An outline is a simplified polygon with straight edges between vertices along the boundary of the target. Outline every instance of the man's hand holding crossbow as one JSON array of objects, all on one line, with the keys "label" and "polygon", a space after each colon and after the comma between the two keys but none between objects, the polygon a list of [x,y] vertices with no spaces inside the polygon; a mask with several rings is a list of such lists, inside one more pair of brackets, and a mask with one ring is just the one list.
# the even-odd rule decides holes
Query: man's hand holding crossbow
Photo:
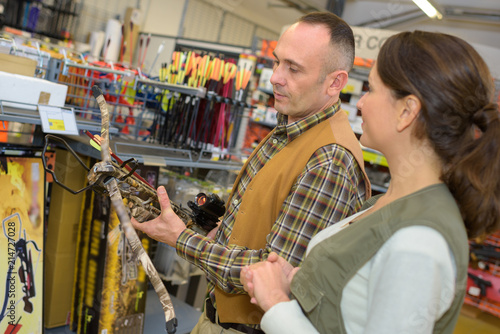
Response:
[{"label": "man's hand holding crossbow", "polygon": [[161,207],[161,214],[152,220],[141,223],[131,217],[131,223],[134,228],[143,232],[155,240],[168,244],[170,246],[175,247],[177,239],[182,232],[186,229],[186,225],[175,213],[171,206],[169,197],[164,187],[162,186],[157,188],[158,200]]}]

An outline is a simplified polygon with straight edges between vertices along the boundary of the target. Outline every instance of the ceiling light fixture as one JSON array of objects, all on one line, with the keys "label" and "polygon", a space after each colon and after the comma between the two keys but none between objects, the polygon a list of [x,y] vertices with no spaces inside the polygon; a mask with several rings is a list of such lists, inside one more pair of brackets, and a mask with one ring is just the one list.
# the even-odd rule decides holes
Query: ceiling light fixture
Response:
[{"label": "ceiling light fixture", "polygon": [[425,14],[431,18],[443,19],[442,18],[442,14],[427,0],[413,0],[413,1]]}]

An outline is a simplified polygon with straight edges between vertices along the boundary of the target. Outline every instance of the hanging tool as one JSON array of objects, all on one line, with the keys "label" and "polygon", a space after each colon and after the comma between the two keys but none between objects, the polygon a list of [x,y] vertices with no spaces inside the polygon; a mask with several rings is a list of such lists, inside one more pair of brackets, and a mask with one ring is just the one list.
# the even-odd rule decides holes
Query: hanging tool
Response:
[{"label": "hanging tool", "polygon": [[159,56],[163,50],[165,42],[166,41],[162,41],[162,42],[158,48],[157,54],[156,55],[154,59],[148,72],[148,76],[150,76],[153,68]]},{"label": "hanging tool", "polygon": [[234,111],[230,120],[230,127],[228,130],[228,138],[229,136],[228,149],[232,148],[233,143],[235,143],[238,132],[243,114],[244,109],[247,105],[243,100],[244,94],[247,89],[248,84],[251,77],[252,71],[252,65],[248,71],[244,65],[243,69],[236,74],[235,83],[235,99],[234,103],[236,107]]},{"label": "hanging tool", "polygon": [[130,44],[129,49],[130,49],[129,54],[130,55],[129,58],[130,67],[132,68],[132,63],[133,51],[133,34],[134,24],[131,20],[130,22],[129,33],[129,40]]},{"label": "hanging tool", "polygon": [[[149,34],[144,45],[143,42],[143,37],[141,34],[141,44],[138,57],[138,66],[140,69],[142,71],[147,51],[151,38],[151,34]],[[143,45],[144,47],[144,51],[142,51]]]},{"label": "hanging tool", "polygon": [[120,47],[121,45],[120,54],[120,63],[124,64],[123,63],[123,57],[126,50],[126,42],[124,38],[124,32],[125,34],[124,25],[123,23],[121,26],[121,38]]}]

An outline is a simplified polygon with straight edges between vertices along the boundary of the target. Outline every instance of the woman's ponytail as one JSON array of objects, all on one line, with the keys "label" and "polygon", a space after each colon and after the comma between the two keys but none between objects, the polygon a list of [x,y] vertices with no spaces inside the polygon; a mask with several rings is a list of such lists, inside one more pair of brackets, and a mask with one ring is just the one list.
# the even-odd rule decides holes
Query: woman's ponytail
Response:
[{"label": "woman's ponytail", "polygon": [[465,135],[460,143],[456,143],[459,148],[452,160],[447,166],[442,176],[443,180],[448,186],[459,206],[470,238],[477,237],[496,231],[500,226],[499,218],[500,214],[500,163],[500,121],[498,107],[495,103],[490,103],[475,112],[472,116],[469,135]]}]

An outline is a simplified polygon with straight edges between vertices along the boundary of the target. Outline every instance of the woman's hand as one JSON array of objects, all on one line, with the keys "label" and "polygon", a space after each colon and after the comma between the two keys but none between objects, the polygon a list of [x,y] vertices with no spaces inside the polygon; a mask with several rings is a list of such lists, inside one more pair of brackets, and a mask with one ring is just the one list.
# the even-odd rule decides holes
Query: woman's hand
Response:
[{"label": "woman's hand", "polygon": [[251,303],[259,305],[265,312],[273,306],[281,302],[290,300],[288,296],[289,295],[291,279],[296,271],[286,260],[280,257],[275,253],[271,253],[266,261],[260,262],[243,268],[240,275],[240,279],[245,289],[251,297]]},{"label": "woman's hand", "polygon": [[266,261],[278,263],[281,267],[283,272],[287,278],[287,279],[290,285],[292,280],[295,273],[301,268],[295,267],[294,267],[283,258],[279,256],[276,252],[271,252],[268,257]]}]

